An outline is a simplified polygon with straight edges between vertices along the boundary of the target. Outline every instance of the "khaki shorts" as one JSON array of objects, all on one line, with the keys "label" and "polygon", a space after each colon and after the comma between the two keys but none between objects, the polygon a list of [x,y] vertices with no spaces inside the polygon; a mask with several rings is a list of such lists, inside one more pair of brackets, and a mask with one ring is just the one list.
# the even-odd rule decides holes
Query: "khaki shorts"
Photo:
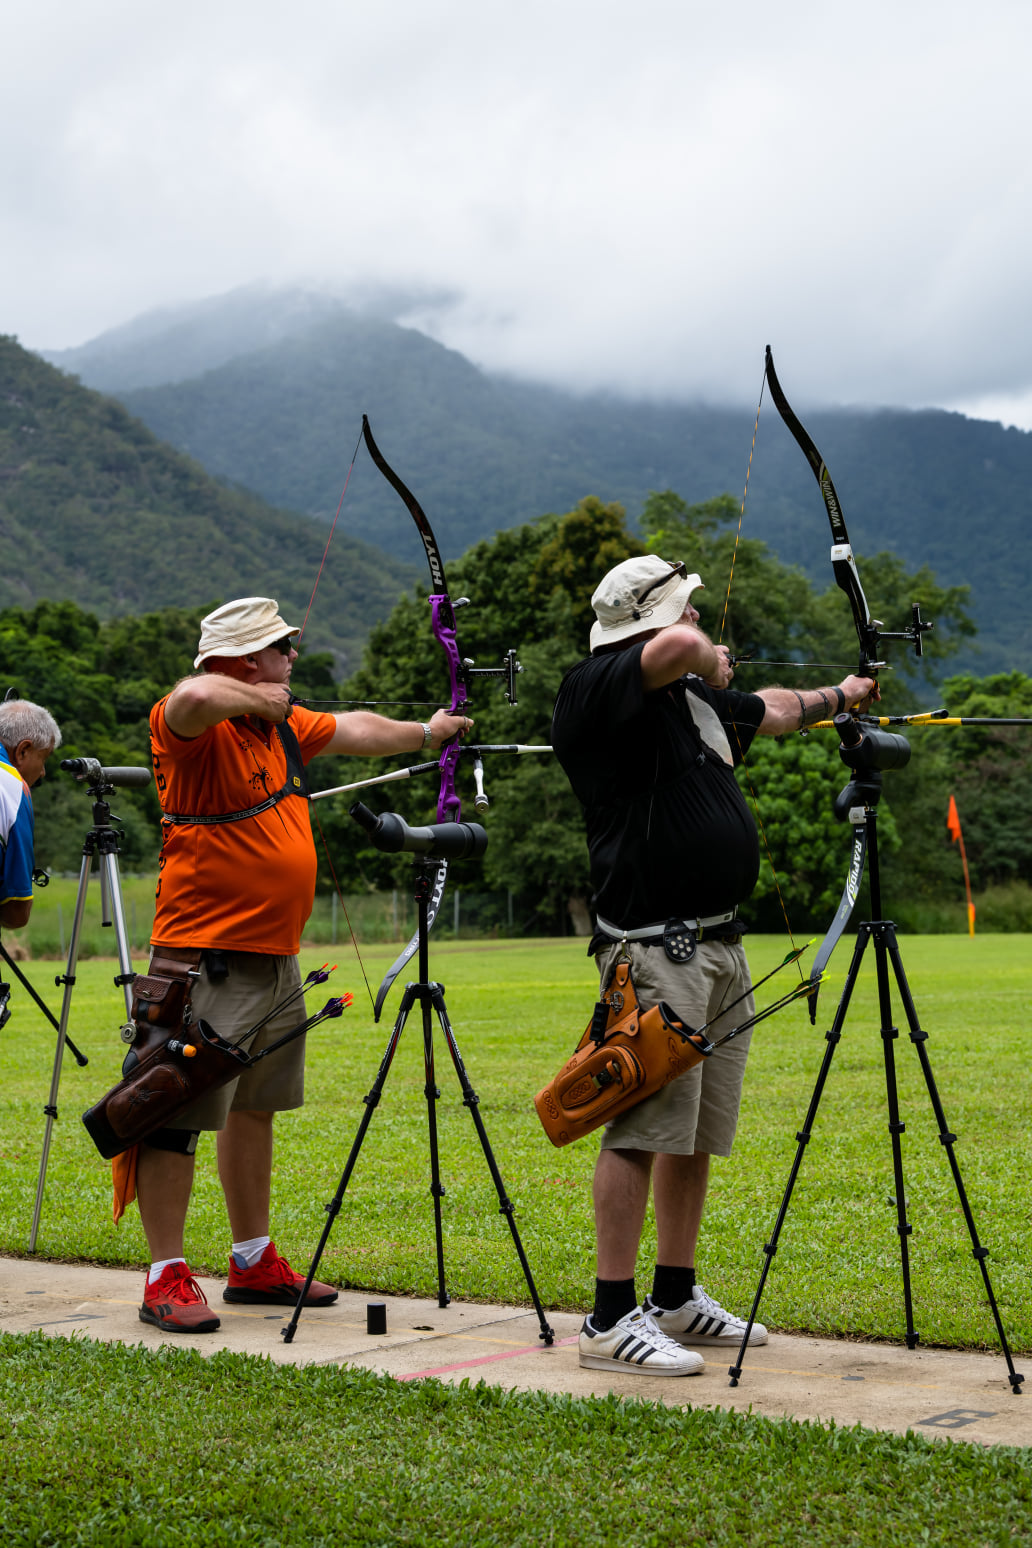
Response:
[{"label": "khaki shorts", "polygon": [[[219,1035],[234,1043],[302,982],[297,957],[233,952],[224,953],[229,976],[214,984],[209,981],[204,964],[190,996],[194,1017],[206,1021]],[[304,1086],[305,1037],[300,1037],[231,1082],[205,1094],[167,1125],[172,1128],[203,1131],[223,1129],[230,1110],[273,1112],[297,1108],[303,1104]],[[277,1013],[248,1043],[248,1052],[255,1054],[307,1018],[303,998],[297,995],[286,1008]]]},{"label": "khaki shorts", "polygon": [[[751,1027],[655,1094],[604,1126],[601,1148],[640,1150],[654,1153],[730,1155],[735,1134],[746,1061],[751,1035]],[[712,1043],[752,1016],[754,1008],[749,971],[743,946],[715,940],[700,942],[689,964],[672,963],[662,947],[629,942],[632,977],[642,1007],[648,1009],[662,999],[694,1029],[713,1021],[705,1034]],[[596,956],[603,988],[621,951],[618,944]],[[745,996],[719,1020],[721,1008]]]}]

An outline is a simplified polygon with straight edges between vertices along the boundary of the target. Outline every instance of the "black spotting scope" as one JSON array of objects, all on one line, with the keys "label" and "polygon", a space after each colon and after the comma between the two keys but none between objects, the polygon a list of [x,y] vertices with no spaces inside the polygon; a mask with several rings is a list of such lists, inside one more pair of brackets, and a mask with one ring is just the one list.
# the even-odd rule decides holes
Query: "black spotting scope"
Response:
[{"label": "black spotting scope", "polygon": [[71,774],[79,783],[87,783],[91,786],[106,786],[145,787],[152,781],[150,768],[140,766],[108,767],[102,766],[97,759],[86,757],[63,759],[60,765],[62,770]]},{"label": "black spotting scope", "polygon": [[377,815],[359,800],[349,807],[349,815],[364,828],[376,849],[389,853],[409,852],[440,860],[474,858],[484,854],[489,836],[483,826],[476,823],[446,822],[417,827],[410,826],[399,813],[389,812]]},{"label": "black spotting scope", "polygon": [[903,736],[875,727],[860,724],[845,711],[834,717],[833,723],[840,736],[840,757],[849,767],[862,775],[865,771],[898,769],[907,766],[911,753],[910,744]]}]

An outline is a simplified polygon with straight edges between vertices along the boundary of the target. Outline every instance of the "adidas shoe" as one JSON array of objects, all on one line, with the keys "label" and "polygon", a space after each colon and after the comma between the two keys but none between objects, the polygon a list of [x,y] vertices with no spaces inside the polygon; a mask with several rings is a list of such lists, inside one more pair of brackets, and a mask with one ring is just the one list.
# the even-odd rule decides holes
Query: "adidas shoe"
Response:
[{"label": "adidas shoe", "polygon": [[166,1331],[185,1333],[212,1332],[220,1328],[220,1318],[209,1308],[206,1298],[184,1261],[167,1264],[156,1282],[146,1284],[144,1300],[139,1310],[140,1320]]},{"label": "adidas shoe", "polygon": [[[270,1242],[256,1264],[249,1268],[234,1255],[230,1257],[228,1283],[223,1292],[224,1301],[234,1303],[287,1305],[296,1305],[306,1277],[294,1271],[287,1261],[278,1254],[274,1243]],[[321,1307],[333,1304],[338,1298],[338,1291],[330,1285],[314,1280],[304,1301],[306,1307]]]},{"label": "adidas shoe", "polygon": [[637,1371],[644,1374],[667,1376],[686,1376],[700,1373],[705,1367],[701,1356],[684,1348],[660,1330],[652,1317],[641,1308],[635,1308],[604,1333],[595,1329],[589,1316],[584,1322],[579,1339],[579,1362],[582,1367],[607,1370]]},{"label": "adidas shoe", "polygon": [[[745,1320],[728,1312],[709,1296],[696,1284],[693,1288],[692,1298],[676,1309],[669,1310],[656,1307],[647,1296],[642,1309],[661,1331],[680,1346],[714,1346],[731,1348],[740,1344],[747,1325]],[[749,1346],[767,1343],[768,1335],[766,1327],[755,1322],[750,1331]]]}]

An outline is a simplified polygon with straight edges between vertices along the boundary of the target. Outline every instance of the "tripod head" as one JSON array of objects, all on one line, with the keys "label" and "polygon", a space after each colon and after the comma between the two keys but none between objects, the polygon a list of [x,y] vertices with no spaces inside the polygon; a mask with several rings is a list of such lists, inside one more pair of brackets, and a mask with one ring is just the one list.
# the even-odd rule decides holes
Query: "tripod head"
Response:
[{"label": "tripod head", "polygon": [[846,711],[834,717],[834,724],[840,736],[839,754],[845,764],[855,772],[849,783],[835,798],[832,811],[837,821],[847,821],[851,810],[859,806],[874,807],[880,797],[884,770],[906,767],[911,755],[910,745],[903,736],[874,727],[864,726]]}]

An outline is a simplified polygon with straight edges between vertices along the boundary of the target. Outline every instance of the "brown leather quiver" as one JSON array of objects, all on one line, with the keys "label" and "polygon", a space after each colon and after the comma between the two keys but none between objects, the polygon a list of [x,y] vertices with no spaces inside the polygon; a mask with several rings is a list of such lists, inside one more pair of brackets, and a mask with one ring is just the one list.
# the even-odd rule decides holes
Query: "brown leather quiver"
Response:
[{"label": "brown leather quiver", "polygon": [[136,977],[133,988],[132,1019],[136,1027],[136,1039],[125,1058],[122,1080],[81,1117],[101,1156],[110,1160],[164,1126],[199,1097],[238,1076],[250,1063],[248,1054],[225,1041],[205,1021],[183,1021],[193,968],[198,964],[200,955],[184,952],[169,960],[156,951],[148,974]]},{"label": "brown leather quiver", "polygon": [[572,1057],[534,1100],[538,1116],[551,1142],[558,1147],[571,1143],[650,1096],[711,1054],[712,1044],[681,1021],[666,1002],[641,1012],[627,960],[618,961],[609,983]]},{"label": "brown leather quiver", "polygon": [[[127,1075],[93,1107],[82,1115],[82,1120],[102,1156],[109,1160],[165,1125],[199,1097],[237,1077],[251,1062],[247,1053],[222,1039],[203,1019],[182,1030],[178,1037],[170,1037],[167,1028],[155,1030],[160,1034]],[[192,1056],[183,1052],[187,1046],[195,1050]]]}]

